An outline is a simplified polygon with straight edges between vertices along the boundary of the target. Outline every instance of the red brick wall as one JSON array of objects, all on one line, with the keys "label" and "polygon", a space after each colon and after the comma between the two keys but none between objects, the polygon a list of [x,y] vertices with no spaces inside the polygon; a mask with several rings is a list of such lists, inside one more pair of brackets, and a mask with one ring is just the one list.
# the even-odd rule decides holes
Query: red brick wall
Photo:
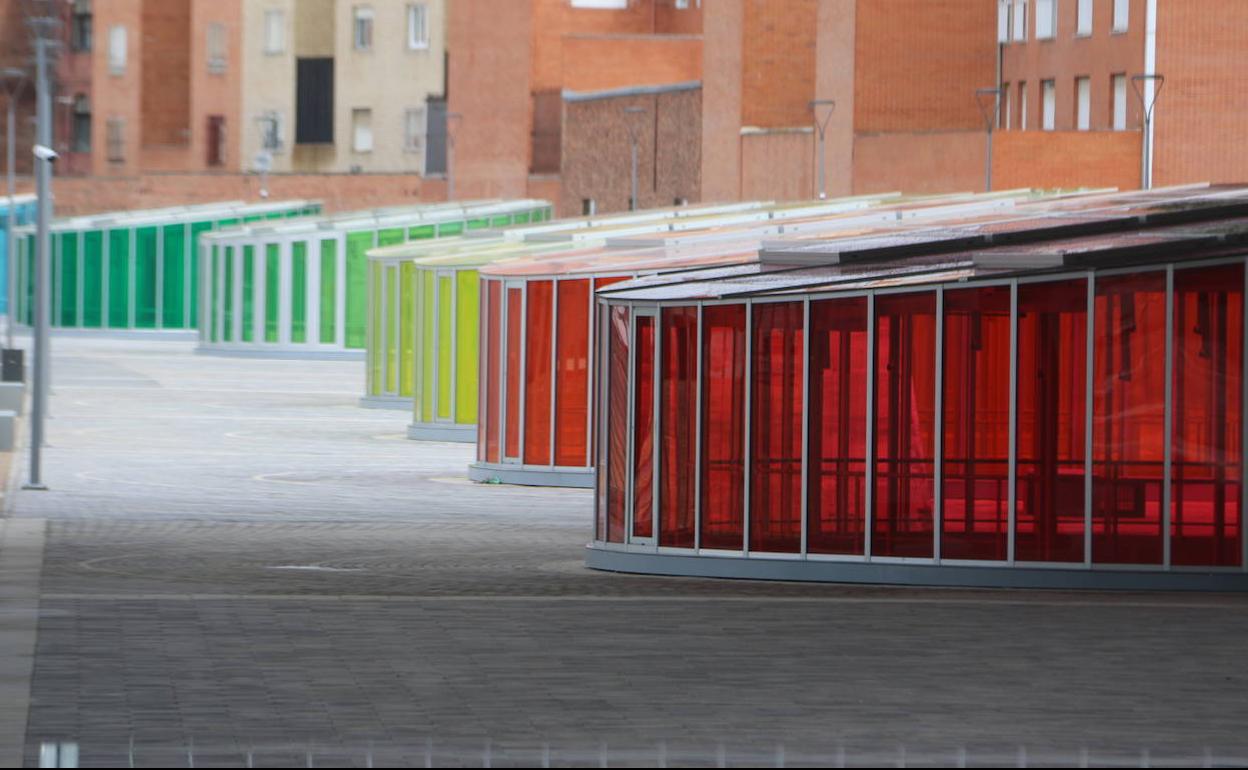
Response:
[{"label": "red brick wall", "polygon": [[[92,173],[96,176],[126,176],[135,173],[139,167],[140,132],[141,128],[140,81],[142,68],[139,54],[142,17],[142,0],[111,0],[107,3],[94,3],[96,44],[92,60],[93,121],[92,134]],[[108,62],[108,37],[110,28],[115,25],[125,26],[127,33],[127,62],[125,72],[120,75],[110,74]],[[107,125],[110,117],[124,120],[124,142],[123,161],[119,163],[108,160]]]},{"label": "red brick wall", "polygon": [[813,135],[812,131],[782,131],[774,133],[749,133],[741,136],[741,200],[797,200],[814,198],[814,188]]},{"label": "red brick wall", "polygon": [[700,80],[702,72],[702,40],[700,36],[624,36],[570,35],[563,38],[563,61],[562,88],[578,91],[593,91],[643,85],[661,85]]},{"label": "red brick wall", "polygon": [[138,45],[141,62],[141,102],[142,118],[141,141],[143,146],[186,145],[190,142],[190,65],[191,0],[142,0],[141,34],[131,33]]},{"label": "red brick wall", "polygon": [[704,9],[704,30],[702,94],[703,102],[702,129],[703,133],[701,182],[704,199],[717,201],[736,200],[740,193],[740,132],[743,89],[741,80],[744,7],[746,0],[718,0]]},{"label": "red brick wall", "polygon": [[993,86],[996,79],[996,3],[989,0],[871,0],[857,2],[855,58],[856,79],[854,93],[855,129],[859,132],[882,132],[939,131],[982,128],[983,122],[975,102],[974,89]]},{"label": "red brick wall", "polygon": [[746,0],[744,8],[744,29],[741,77],[742,81],[741,125],[773,128],[774,127],[810,126],[812,121],[809,103],[814,97],[818,0]]},{"label": "red brick wall", "polygon": [[1140,184],[1141,131],[1050,132],[1028,131],[1024,132],[998,132],[994,139],[993,179],[995,189],[1026,187],[1115,187],[1121,189],[1138,189]]},{"label": "red brick wall", "polygon": [[[251,159],[241,157],[243,129],[241,77],[242,73],[242,4],[246,0],[195,0],[192,19],[191,62],[191,146],[189,151],[191,168],[207,168],[208,117],[212,115],[224,116],[226,135],[223,170],[242,170],[249,167]],[[223,73],[213,73],[208,70],[207,30],[210,23],[222,23],[226,31],[226,67]]]},{"label": "red brick wall", "polygon": [[955,132],[862,134],[855,138],[853,156],[853,194],[900,192],[915,194],[983,191],[985,181],[985,134],[981,131],[959,131]]},{"label": "red brick wall", "polygon": [[1241,0],[1165,0],[1159,4],[1157,71],[1167,76],[1156,105],[1154,183],[1160,185],[1200,182],[1248,182],[1248,54],[1245,34],[1248,30],[1248,3]]}]

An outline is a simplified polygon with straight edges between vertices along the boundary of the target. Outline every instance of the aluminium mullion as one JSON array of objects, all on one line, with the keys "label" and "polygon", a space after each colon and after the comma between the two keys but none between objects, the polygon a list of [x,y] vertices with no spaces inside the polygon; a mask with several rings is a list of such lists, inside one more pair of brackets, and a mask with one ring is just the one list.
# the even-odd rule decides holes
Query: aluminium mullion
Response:
[{"label": "aluminium mullion", "polygon": [[189,329],[191,325],[191,311],[192,263],[197,262],[191,258],[196,243],[192,240],[192,230],[190,222],[184,224],[183,259],[183,329]]},{"label": "aluminium mullion", "polygon": [[84,310],[85,290],[84,284],[85,278],[85,263],[86,259],[85,246],[85,231],[78,231],[77,238],[76,283],[75,311],[76,327],[82,328],[85,324],[85,314]]},{"label": "aluminium mullion", "polygon": [[1171,567],[1171,525],[1172,513],[1171,509],[1172,489],[1171,481],[1172,465],[1173,387],[1174,357],[1173,343],[1174,329],[1174,265],[1167,265],[1166,272],[1165,322],[1165,342],[1164,365],[1165,372],[1164,393],[1162,508],[1161,515],[1163,550],[1162,567],[1168,571]]},{"label": "aluminium mullion", "polygon": [[[398,396],[401,388],[401,373],[399,365],[402,355],[402,344],[401,291],[402,287],[401,266],[397,263],[392,266],[381,262],[381,270],[387,294],[387,300],[394,313],[394,320],[391,324],[383,311],[382,323],[386,328],[388,339],[393,339],[394,347],[394,357],[390,355],[389,340],[385,349],[383,361],[385,365],[384,372],[384,384],[388,395]],[[395,384],[393,391],[388,388],[392,366],[395,370],[393,376]],[[390,268],[394,268],[393,281],[388,277]]]},{"label": "aluminium mullion", "polygon": [[163,329],[163,322],[164,272],[163,265],[165,238],[164,233],[165,227],[157,225],[156,230],[157,235],[156,242],[155,279],[155,293],[154,303],[155,310],[154,329]]},{"label": "aluminium mullion", "polygon": [[[592,435],[597,447],[597,467],[602,471],[596,474],[595,483],[595,533],[602,542],[608,542],[609,514],[610,502],[609,497],[610,457],[607,448],[607,430],[609,402],[608,396],[609,376],[608,372],[610,343],[605,338],[598,351],[598,366],[594,368],[601,373],[595,377],[597,388],[594,394],[599,406],[597,413],[599,430]],[[608,332],[610,308],[606,302],[595,304],[591,281],[591,316],[598,319],[597,329],[605,336]],[[599,517],[601,514],[602,530],[598,530]],[[590,409],[589,419],[593,419],[594,410]]]},{"label": "aluminium mullion", "polygon": [[381,314],[384,318],[384,305],[386,298],[384,290],[384,271],[374,270],[374,263],[367,264],[366,289],[372,301],[366,315],[365,364],[365,393],[375,393],[378,397],[386,395],[384,378],[385,340],[384,327],[376,322],[377,314],[371,311],[372,304],[382,304]]},{"label": "aluminium mullion", "polygon": [[552,279],[552,307],[551,337],[550,394],[549,430],[548,436],[549,458],[549,464],[552,469],[557,465],[556,458],[556,396],[558,388],[558,353],[559,331],[559,279]]},{"label": "aluminium mullion", "polygon": [[[597,341],[595,331],[595,323],[599,316],[595,293],[596,280],[591,276],[588,280],[589,302],[588,326],[587,362],[595,362],[595,353],[597,349]],[[595,446],[596,448],[593,414],[593,409],[589,408],[586,414],[586,451],[585,464],[591,467],[596,467]],[[590,365],[587,384],[590,389],[590,396],[587,402],[592,405],[596,391],[602,387],[600,374]]]},{"label": "aluminium mullion", "polygon": [[[278,293],[278,345],[288,346],[292,343],[293,335],[293,271],[294,265],[293,248],[291,239],[286,238],[281,241],[279,246],[278,277],[279,288]],[[305,283],[306,281],[306,255],[305,257]]]},{"label": "aluminium mullion", "polygon": [[233,278],[231,289],[233,306],[231,310],[231,342],[242,344],[243,336],[244,273],[243,269],[245,265],[244,252],[246,247],[241,240],[231,249],[230,259],[232,263]]},{"label": "aluminium mullion", "polygon": [[[933,531],[932,558],[937,563],[941,562],[943,517],[943,415],[944,365],[944,286],[936,288],[936,324],[934,345],[935,349],[933,437],[933,492],[932,517]],[[965,515],[973,515],[969,510]]]},{"label": "aluminium mullion", "polygon": [[751,425],[753,413],[751,401],[753,368],[752,364],[753,344],[753,301],[748,299],[745,302],[745,337],[744,398],[743,455],[742,459],[743,479],[742,521],[743,525],[743,556],[750,556],[751,514],[751,448],[752,432]]},{"label": "aluminium mullion", "polygon": [[1008,427],[1007,472],[1007,546],[1006,562],[1012,567],[1015,563],[1016,528],[1017,462],[1017,429],[1018,369],[1019,364],[1018,347],[1018,285],[1015,281],[1010,283],[1010,335]]},{"label": "aluminium mullion", "polygon": [[262,345],[265,340],[265,324],[267,313],[266,299],[267,295],[267,241],[261,240],[256,244],[252,262],[253,273],[252,298],[252,322],[253,344]]},{"label": "aluminium mullion", "polygon": [[866,426],[865,437],[866,457],[863,519],[864,523],[864,541],[863,558],[869,562],[872,558],[875,485],[875,401],[876,337],[877,329],[875,303],[876,297],[875,292],[867,293],[867,309]]},{"label": "aluminium mullion", "polygon": [[701,466],[702,442],[702,385],[703,303],[697,303],[696,338],[697,342],[695,352],[696,363],[695,376],[695,435],[693,441],[694,447],[694,550],[701,549],[701,481],[702,477]]},{"label": "aluminium mullion", "polygon": [[1090,568],[1092,563],[1092,529],[1093,465],[1094,392],[1095,382],[1094,374],[1095,358],[1095,273],[1089,272],[1087,276],[1086,319],[1085,384],[1085,462],[1084,507],[1084,566]]},{"label": "aluminium mullion", "polygon": [[526,326],[528,318],[528,296],[529,280],[521,281],[520,296],[520,326],[519,330],[520,346],[517,369],[518,405],[519,413],[517,417],[518,435],[517,460],[520,465],[524,465],[527,407],[527,390],[526,375],[528,340],[528,330]]},{"label": "aluminium mullion", "polygon": [[[430,392],[431,414],[431,423],[439,423],[440,389],[440,356],[438,352],[441,341],[441,294],[440,289],[442,274],[434,269],[431,273],[432,283],[432,303],[431,314],[433,329],[431,337],[433,345],[430,351],[431,367]],[[383,391],[385,390],[383,381]]]},{"label": "aluminium mullion", "polygon": [[800,542],[799,553],[805,558],[808,550],[808,490],[809,468],[809,397],[811,373],[810,368],[810,298],[805,298],[802,303],[803,307],[803,320],[801,372],[802,402],[801,412],[802,422],[801,451],[799,460],[800,466]]},{"label": "aluminium mullion", "polygon": [[108,228],[101,228],[102,239],[101,258],[101,306],[100,327],[102,331],[109,328],[110,271],[111,253],[111,239]]},{"label": "aluminium mullion", "polygon": [[[449,279],[451,283],[451,338],[450,342],[452,353],[450,360],[451,370],[450,407],[448,419],[451,424],[457,424],[458,392],[460,372],[458,368],[459,356],[459,329],[460,323],[458,303],[459,298],[458,271],[452,269],[449,273]],[[402,275],[403,263],[399,265],[399,278],[401,286],[403,281]],[[415,337],[413,332],[413,352],[415,349]],[[400,391],[401,389],[401,371],[400,373]]]},{"label": "aluminium mullion", "polygon": [[342,349],[346,349],[346,321],[347,243],[345,233],[340,232],[335,234],[335,300],[335,345]]},{"label": "aluminium mullion", "polygon": [[626,403],[625,477],[624,524],[625,529],[623,543],[631,544],[633,538],[635,483],[634,443],[635,439],[635,394],[636,390],[635,371],[637,341],[636,336],[636,308],[628,303],[629,314],[627,338],[628,344],[627,349],[628,355],[625,399]]},{"label": "aluminium mullion", "polygon": [[[319,345],[321,340],[320,317],[321,260],[319,249],[319,242],[309,238],[305,238],[301,241],[304,245],[306,278],[305,285],[305,304],[306,308],[305,331],[305,344],[313,346]],[[317,250],[313,250],[313,243],[317,244]]]},{"label": "aluminium mullion", "polygon": [[660,538],[659,502],[662,494],[661,478],[660,448],[662,439],[660,431],[661,424],[661,365],[662,359],[661,308],[656,306],[652,318],[653,348],[651,352],[652,360],[652,388],[651,407],[652,411],[651,440],[652,463],[651,494],[651,540],[657,551]]},{"label": "aluminium mullion", "polygon": [[136,328],[137,278],[137,228],[132,226],[126,229],[129,235],[127,289],[127,310],[128,328],[132,329]]}]

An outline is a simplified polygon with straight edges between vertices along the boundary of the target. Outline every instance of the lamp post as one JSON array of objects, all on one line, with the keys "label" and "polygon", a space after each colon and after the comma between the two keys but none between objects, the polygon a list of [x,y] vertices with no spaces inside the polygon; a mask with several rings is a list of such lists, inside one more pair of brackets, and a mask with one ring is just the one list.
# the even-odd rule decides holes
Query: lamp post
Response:
[{"label": "lamp post", "polygon": [[999,120],[1001,88],[978,88],[975,93],[976,101],[985,123],[987,134],[987,144],[985,166],[985,191],[992,192],[992,171],[994,131]]},{"label": "lamp post", "polygon": [[[626,116],[625,123],[631,142],[631,194],[629,204],[629,211],[636,211],[638,204],[638,160],[640,133],[639,128],[633,125],[635,121],[629,120]],[[647,112],[644,107],[630,106],[623,109],[625,115],[643,115]]]},{"label": "lamp post", "polygon": [[1143,114],[1143,127],[1141,169],[1141,188],[1147,190],[1152,189],[1152,158],[1153,148],[1152,119],[1158,97],[1165,81],[1165,76],[1160,74],[1136,74],[1131,77],[1133,89],[1140,100]]},{"label": "lamp post", "polygon": [[[814,118],[814,126],[816,131],[819,151],[818,166],[818,174],[819,184],[818,199],[823,200],[827,199],[826,176],[826,127],[836,107],[836,101],[829,99],[817,99],[809,102]],[[821,119],[820,117],[820,108],[827,108]]]},{"label": "lamp post", "polygon": [[3,88],[7,104],[6,137],[6,165],[8,201],[6,228],[7,282],[6,304],[7,310],[6,337],[6,349],[14,349],[14,330],[16,303],[16,270],[14,229],[15,223],[15,196],[16,192],[15,169],[15,149],[16,139],[15,116],[16,103],[24,91],[27,81],[27,76],[25,70],[10,67],[0,70],[0,84]]},{"label": "lamp post", "polygon": [[447,188],[447,200],[450,201],[454,200],[454,133],[452,129],[452,123],[458,123],[463,117],[461,113],[453,112],[448,112],[446,115],[446,127],[445,131],[446,135],[447,166],[446,170]]}]

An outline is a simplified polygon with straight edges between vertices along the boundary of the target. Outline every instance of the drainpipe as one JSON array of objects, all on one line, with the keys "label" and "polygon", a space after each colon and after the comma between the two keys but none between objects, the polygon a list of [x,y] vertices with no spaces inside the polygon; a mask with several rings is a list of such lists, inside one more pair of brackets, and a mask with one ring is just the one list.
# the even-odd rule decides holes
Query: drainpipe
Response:
[{"label": "drainpipe", "polygon": [[[1143,82],[1144,98],[1144,107],[1146,111],[1151,111],[1156,95],[1156,82],[1153,78],[1157,73],[1156,47],[1157,39],[1157,0],[1147,0],[1146,13],[1144,74],[1149,77]],[[1145,133],[1144,137],[1146,164],[1145,171],[1146,177],[1140,181],[1146,190],[1153,187],[1155,121],[1145,122]]]}]

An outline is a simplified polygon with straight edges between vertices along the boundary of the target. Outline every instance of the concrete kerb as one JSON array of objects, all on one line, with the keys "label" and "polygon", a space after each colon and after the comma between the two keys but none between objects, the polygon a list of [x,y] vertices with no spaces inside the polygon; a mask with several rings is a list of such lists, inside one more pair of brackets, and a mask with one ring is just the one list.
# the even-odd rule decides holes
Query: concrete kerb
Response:
[{"label": "concrete kerb", "polygon": [[43,519],[7,519],[0,520],[0,767],[21,767],[28,719],[40,600],[39,596],[46,527]]}]

